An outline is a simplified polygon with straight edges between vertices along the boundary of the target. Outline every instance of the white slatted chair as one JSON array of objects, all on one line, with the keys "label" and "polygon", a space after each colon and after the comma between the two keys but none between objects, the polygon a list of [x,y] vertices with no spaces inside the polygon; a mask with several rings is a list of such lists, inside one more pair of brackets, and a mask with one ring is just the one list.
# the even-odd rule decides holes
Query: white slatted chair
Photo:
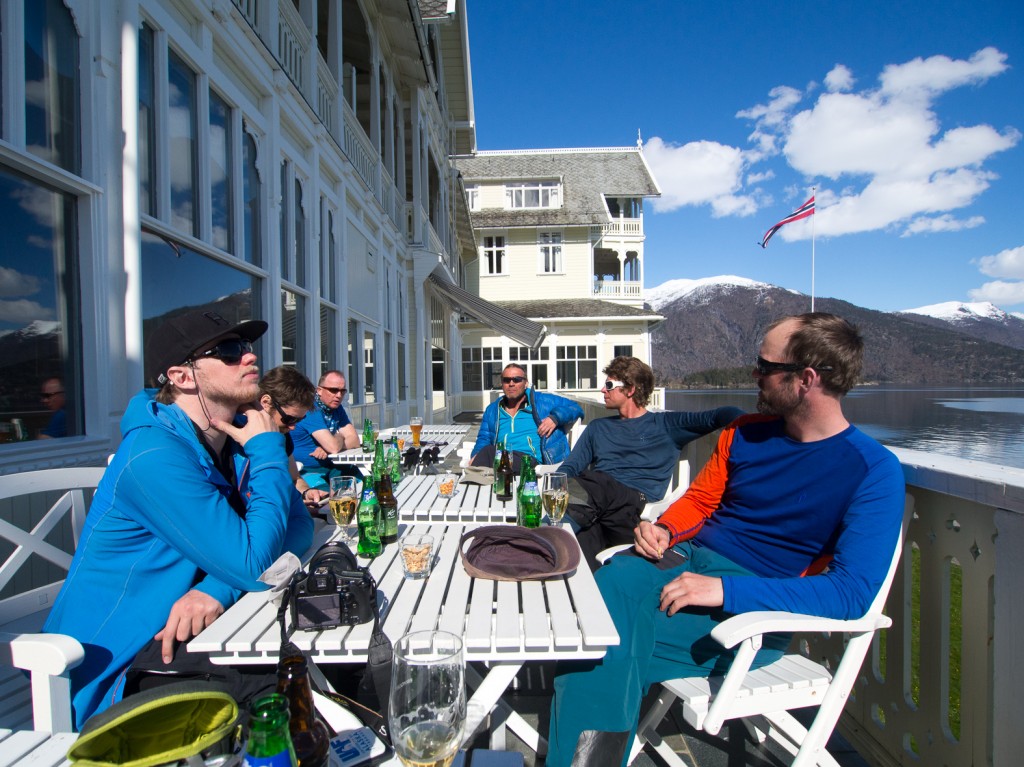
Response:
[{"label": "white slatted chair", "polygon": [[[83,660],[83,648],[77,640],[63,635],[38,633],[60,588],[73,556],[47,540],[58,534],[57,529],[64,519],[69,519],[72,542],[76,547],[84,523],[86,508],[84,490],[97,487],[104,468],[69,468],[47,470],[0,476],[0,509],[9,507],[13,512],[0,518],[0,540],[12,551],[0,568],[0,589],[9,588],[20,569],[22,579],[38,570],[42,562],[53,565],[53,580],[0,600],[0,729],[70,732],[72,728],[69,672]],[[42,506],[28,497],[54,491],[64,491],[56,502],[40,516]],[[18,669],[30,671],[29,681]]]},{"label": "white slatted chair", "polygon": [[[900,538],[894,550],[887,575],[865,616],[852,620],[839,620],[782,612],[761,611],[736,615],[717,626],[710,635],[726,648],[740,646],[726,677],[677,679],[663,682],[654,706],[642,717],[629,759],[630,764],[645,745],[652,747],[670,766],[685,767],[684,763],[656,732],[656,728],[676,699],[682,703],[684,719],[694,728],[716,736],[726,720],[742,718],[748,730],[762,743],[769,736],[795,757],[793,767],[816,765],[838,767],[837,761],[826,751],[826,744],[836,724],[877,631],[891,626],[891,619],[882,613],[902,552],[905,532],[913,511],[913,500],[908,494]],[[751,672],[749,668],[765,634],[773,632],[812,633],[842,632],[848,637],[843,655],[834,672],[800,654],[788,654],[776,662]],[[809,729],[804,727],[788,710],[818,705],[819,709]]]}]

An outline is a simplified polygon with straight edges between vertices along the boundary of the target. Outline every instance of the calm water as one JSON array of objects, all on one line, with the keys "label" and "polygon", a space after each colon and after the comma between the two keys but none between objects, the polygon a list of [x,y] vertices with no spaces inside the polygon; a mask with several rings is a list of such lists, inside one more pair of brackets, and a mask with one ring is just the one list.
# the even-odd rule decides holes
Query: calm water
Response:
[{"label": "calm water", "polygon": [[[849,420],[871,436],[888,445],[949,455],[1024,469],[1024,388],[928,388],[864,387],[855,389],[844,399],[844,411]],[[731,404],[752,412],[756,406],[756,390],[717,391],[666,391],[666,408],[676,410],[700,410]]]}]

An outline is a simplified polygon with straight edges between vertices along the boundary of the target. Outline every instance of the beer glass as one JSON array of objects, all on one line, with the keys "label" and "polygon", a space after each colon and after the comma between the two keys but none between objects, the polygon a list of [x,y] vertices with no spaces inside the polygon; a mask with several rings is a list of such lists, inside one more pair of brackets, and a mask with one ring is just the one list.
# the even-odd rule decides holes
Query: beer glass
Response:
[{"label": "beer glass", "polygon": [[355,512],[358,505],[359,499],[355,478],[350,476],[337,476],[331,478],[330,485],[329,508],[335,524],[345,528],[344,533],[346,540],[351,540],[352,532],[349,528],[354,521]]},{"label": "beer glass", "polygon": [[410,428],[412,435],[412,446],[417,448],[421,447],[421,441],[420,441],[423,422],[421,417],[412,417],[410,420]]},{"label": "beer glass", "polygon": [[559,472],[554,472],[543,475],[542,498],[544,509],[548,516],[548,522],[552,525],[560,525],[566,510],[569,496],[567,482],[567,474]]},{"label": "beer glass", "polygon": [[465,670],[461,639],[453,634],[441,631],[421,631],[407,634],[395,642],[389,709],[389,725],[396,754],[406,767],[449,767],[462,741],[466,714]]}]

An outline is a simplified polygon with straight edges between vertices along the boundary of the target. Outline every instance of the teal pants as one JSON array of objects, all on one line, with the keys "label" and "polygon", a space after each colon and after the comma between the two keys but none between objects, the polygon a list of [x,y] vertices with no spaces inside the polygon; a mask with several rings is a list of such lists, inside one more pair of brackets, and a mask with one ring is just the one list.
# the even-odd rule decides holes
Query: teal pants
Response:
[{"label": "teal pants", "polygon": [[[661,589],[670,581],[686,571],[712,576],[752,574],[742,567],[708,549],[685,542],[674,547],[686,559],[672,569],[662,569],[642,557],[619,554],[611,559],[594,574],[620,637],[620,645],[612,646],[602,660],[559,664],[555,677],[548,742],[547,767],[571,766],[579,735],[586,730],[628,733],[627,756],[638,722],[640,704],[651,684],[680,677],[724,674],[735,653],[710,638],[710,631],[730,615],[719,608],[687,608],[670,617],[659,609]],[[755,668],[779,659],[789,643],[789,635],[768,636],[755,660]]]}]

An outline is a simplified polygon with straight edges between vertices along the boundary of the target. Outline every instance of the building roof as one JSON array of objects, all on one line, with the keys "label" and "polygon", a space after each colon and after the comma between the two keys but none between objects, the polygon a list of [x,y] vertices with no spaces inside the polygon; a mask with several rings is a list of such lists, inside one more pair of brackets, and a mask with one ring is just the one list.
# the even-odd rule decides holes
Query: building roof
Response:
[{"label": "building roof", "polygon": [[475,228],[492,228],[542,226],[600,225],[610,220],[603,196],[640,197],[660,196],[660,190],[638,147],[621,147],[617,148],[492,151],[456,158],[456,165],[467,184],[491,181],[562,180],[563,203],[560,209],[526,210],[484,209],[470,213]]},{"label": "building roof", "polygon": [[551,299],[544,300],[494,301],[498,306],[519,315],[533,319],[562,319],[604,317],[608,318],[662,320],[663,316],[649,309],[643,309],[599,299]]}]

